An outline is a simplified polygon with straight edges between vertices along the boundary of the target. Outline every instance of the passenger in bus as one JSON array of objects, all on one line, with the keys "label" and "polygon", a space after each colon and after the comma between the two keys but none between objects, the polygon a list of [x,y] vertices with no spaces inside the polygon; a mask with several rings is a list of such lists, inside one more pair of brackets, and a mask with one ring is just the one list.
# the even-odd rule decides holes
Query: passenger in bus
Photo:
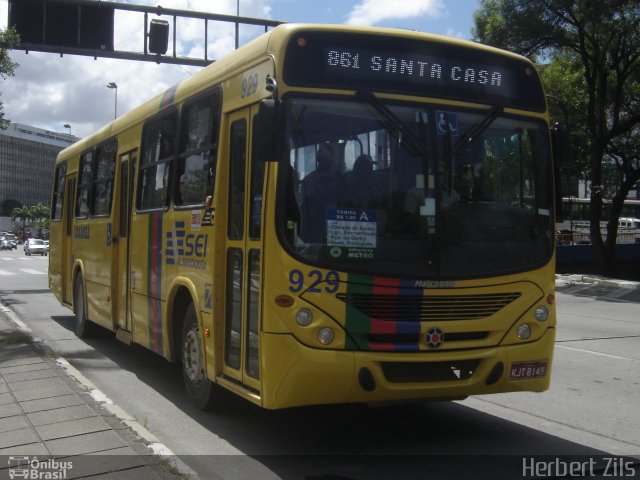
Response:
[{"label": "passenger in bus", "polygon": [[326,234],[327,208],[336,207],[337,181],[334,151],[329,145],[321,145],[316,154],[316,169],[302,179],[302,213],[301,236],[305,242],[314,243],[323,243]]},{"label": "passenger in bus", "polygon": [[159,156],[159,158],[166,158],[174,154],[174,146],[173,137],[168,134],[162,134],[161,145]]},{"label": "passenger in bus", "polygon": [[366,154],[362,154],[355,160],[352,171],[345,173],[340,181],[339,194],[339,206],[343,207],[370,208],[375,208],[376,202],[383,193],[381,189],[373,170],[374,162],[371,156]]}]

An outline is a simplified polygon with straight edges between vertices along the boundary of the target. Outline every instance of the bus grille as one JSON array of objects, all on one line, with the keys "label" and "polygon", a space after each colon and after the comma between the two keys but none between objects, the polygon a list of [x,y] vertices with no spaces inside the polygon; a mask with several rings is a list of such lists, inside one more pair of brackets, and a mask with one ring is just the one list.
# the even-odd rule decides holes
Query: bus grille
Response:
[{"label": "bus grille", "polygon": [[362,313],[377,320],[390,321],[441,321],[474,320],[482,319],[493,315],[521,296],[516,292],[506,293],[466,295],[415,296],[409,295],[376,295],[352,293],[336,295],[338,298]]},{"label": "bus grille", "polygon": [[476,321],[492,316],[521,296],[519,292],[489,294],[424,296],[416,295],[375,295],[349,292],[345,294],[337,294],[338,298],[347,304],[345,327],[348,334],[347,349],[370,351],[394,351],[399,352],[438,351],[443,344],[445,349],[459,349],[471,346],[484,346],[491,333],[485,329],[475,328],[470,323],[468,329],[452,331],[433,332],[442,336],[437,342],[430,342],[426,335],[426,326],[443,327],[443,325],[432,325],[438,322],[465,321]]}]

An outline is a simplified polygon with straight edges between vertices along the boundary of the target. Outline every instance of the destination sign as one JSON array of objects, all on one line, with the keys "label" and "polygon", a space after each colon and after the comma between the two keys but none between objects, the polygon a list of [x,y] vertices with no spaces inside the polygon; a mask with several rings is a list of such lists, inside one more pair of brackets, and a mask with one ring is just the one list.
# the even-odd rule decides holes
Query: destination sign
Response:
[{"label": "destination sign", "polygon": [[497,92],[512,88],[513,81],[509,71],[487,65],[464,63],[451,63],[442,58],[416,55],[406,55],[388,56],[379,54],[375,51],[342,49],[329,49],[326,53],[326,73],[342,76],[362,75],[366,77],[386,77],[403,81],[421,82],[425,85],[453,83],[471,88],[475,86],[490,88]]},{"label": "destination sign", "polygon": [[452,99],[487,104],[494,104],[544,112],[545,102],[540,81],[536,72],[530,63],[521,58],[457,44],[450,44],[433,40],[339,32],[305,32],[294,35],[288,48],[284,68],[284,78],[286,83],[293,86],[339,88],[385,92]]}]

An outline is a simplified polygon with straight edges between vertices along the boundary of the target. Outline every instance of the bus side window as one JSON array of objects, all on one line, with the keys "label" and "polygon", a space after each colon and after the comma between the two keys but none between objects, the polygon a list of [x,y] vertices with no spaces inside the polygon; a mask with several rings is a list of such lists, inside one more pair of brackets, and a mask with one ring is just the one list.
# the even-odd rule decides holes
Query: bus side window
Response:
[{"label": "bus side window", "polygon": [[89,151],[81,156],[77,191],[76,208],[75,217],[88,217],[90,209],[89,203],[92,184],[93,156],[93,151]]},{"label": "bus side window", "polygon": [[50,213],[51,215],[51,220],[56,221],[62,219],[65,194],[65,188],[67,164],[66,161],[56,167],[55,172],[54,189],[52,197],[52,204]]},{"label": "bus side window", "polygon": [[168,198],[171,164],[175,154],[177,118],[177,111],[173,109],[161,117],[152,120],[146,124],[143,133],[142,152],[141,156],[138,191],[137,208],[141,210],[164,208],[168,202]]},{"label": "bus side window", "polygon": [[220,109],[220,93],[216,91],[191,102],[187,102],[183,108],[180,146],[176,168],[176,179],[177,184],[173,196],[173,201],[175,206],[188,205],[201,205],[205,202],[205,198],[213,194],[213,190],[217,160],[217,150]]},{"label": "bus side window", "polygon": [[115,141],[100,147],[96,150],[96,157],[92,190],[91,215],[110,215],[112,200],[113,183],[115,172],[115,161],[117,146]]}]

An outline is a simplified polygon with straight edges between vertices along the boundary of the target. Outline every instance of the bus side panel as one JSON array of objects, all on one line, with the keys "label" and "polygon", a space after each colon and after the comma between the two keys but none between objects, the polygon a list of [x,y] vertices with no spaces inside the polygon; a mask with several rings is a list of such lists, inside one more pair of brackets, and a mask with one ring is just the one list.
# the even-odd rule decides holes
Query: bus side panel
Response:
[{"label": "bus side panel", "polygon": [[74,250],[75,258],[81,260],[84,266],[84,276],[87,300],[87,311],[88,319],[97,324],[109,329],[113,328],[113,322],[111,314],[111,247],[113,227],[110,217],[95,218],[90,221],[82,219],[76,219],[74,230],[74,237],[75,245]]}]

